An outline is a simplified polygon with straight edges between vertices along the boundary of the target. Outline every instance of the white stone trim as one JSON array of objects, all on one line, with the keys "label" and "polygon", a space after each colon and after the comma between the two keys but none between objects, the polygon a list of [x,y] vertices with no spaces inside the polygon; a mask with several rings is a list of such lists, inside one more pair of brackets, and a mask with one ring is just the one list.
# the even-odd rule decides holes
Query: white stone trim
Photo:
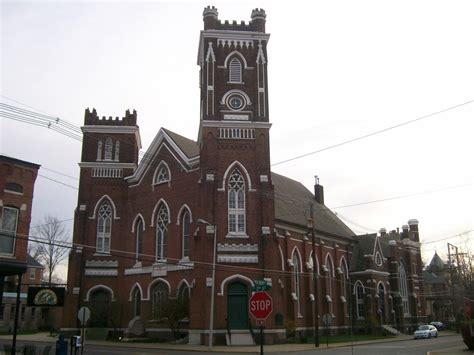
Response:
[{"label": "white stone trim", "polygon": [[150,227],[154,227],[155,218],[154,218],[155,216],[159,205],[162,203],[164,204],[167,210],[168,214],[168,224],[172,223],[171,222],[171,214],[169,206],[167,202],[162,198],[161,197],[155,205],[152,212],[151,221]]},{"label": "white stone trim", "polygon": [[241,169],[246,177],[248,185],[248,192],[255,191],[252,187],[252,182],[249,174],[247,170],[244,165],[237,160],[235,160],[235,161],[229,164],[224,174],[222,182],[222,187],[217,189],[219,190],[217,191],[226,191],[225,184],[226,186],[227,181],[227,177],[233,168],[238,167]]},{"label": "white stone trim", "polygon": [[84,274],[86,276],[98,276],[111,277],[118,276],[118,270],[116,269],[90,269],[86,268]]},{"label": "white stone trim", "polygon": [[218,254],[217,257],[217,262],[222,263],[242,263],[249,264],[258,263],[258,255],[238,254]]},{"label": "white stone trim", "polygon": [[236,244],[232,244],[224,243],[226,244],[218,243],[217,246],[217,252],[258,252],[258,244],[241,244],[243,243]]},{"label": "white stone trim", "polygon": [[148,292],[147,297],[146,299],[144,298],[143,300],[149,300],[150,300],[151,290],[152,287],[156,284],[160,282],[161,282],[165,283],[168,287],[168,294],[171,294],[171,286],[169,282],[165,279],[161,278],[156,278],[148,284],[147,291]]},{"label": "white stone trim", "polygon": [[234,274],[236,275],[232,275],[226,278],[221,282],[220,289],[220,293],[218,293],[219,296],[223,296],[224,294],[224,288],[227,283],[233,280],[242,280],[252,287],[254,285],[253,280],[247,277],[240,274]]},{"label": "white stone trim", "polygon": [[370,275],[370,274],[382,276],[388,276],[391,274],[388,272],[384,272],[371,269],[367,269],[363,271],[360,271],[350,272],[350,275]]},{"label": "white stone trim", "polygon": [[93,215],[88,217],[90,218],[88,219],[96,219],[97,211],[99,207],[102,203],[104,199],[107,199],[110,203],[112,207],[113,211],[114,220],[117,220],[121,218],[117,216],[117,210],[115,205],[113,201],[109,195],[105,194],[98,200],[98,201],[95,206],[93,211]]},{"label": "white stone trim", "polygon": [[118,266],[118,260],[86,260],[85,266],[87,267],[96,268],[117,268]]},{"label": "white stone trim", "polygon": [[100,284],[92,287],[88,290],[86,294],[86,298],[83,300],[87,302],[90,300],[90,296],[92,292],[97,291],[95,290],[103,289],[107,291],[111,294],[111,300],[114,301],[115,301],[114,292],[111,288],[102,284]]},{"label": "white stone trim", "polygon": [[190,218],[190,223],[194,222],[193,221],[193,219],[191,209],[185,202],[180,208],[178,212],[176,225],[180,225],[180,222],[182,218],[182,214],[184,213],[184,210],[187,210],[189,214]]},{"label": "white stone trim", "polygon": [[135,233],[135,226],[137,223],[138,219],[140,219],[142,220],[143,230],[144,232],[146,228],[145,229],[146,224],[145,219],[141,213],[138,213],[135,217],[132,223],[132,226],[131,233]]},{"label": "white stone trim", "polygon": [[236,127],[239,125],[241,125],[246,128],[265,129],[270,129],[272,125],[271,123],[262,122],[242,121],[216,121],[205,120],[201,121],[201,127],[224,128],[232,127]]},{"label": "white stone trim", "polygon": [[135,282],[133,286],[131,287],[129,295],[129,301],[132,301],[133,295],[133,291],[134,293],[135,288],[138,288],[140,292],[142,301],[144,297],[144,295],[143,290],[141,286],[138,282]]},{"label": "white stone trim", "polygon": [[138,126],[127,126],[93,125],[85,125],[81,127],[83,133],[97,133],[120,134],[135,134],[136,142],[137,140],[138,149],[142,149],[141,139]]}]

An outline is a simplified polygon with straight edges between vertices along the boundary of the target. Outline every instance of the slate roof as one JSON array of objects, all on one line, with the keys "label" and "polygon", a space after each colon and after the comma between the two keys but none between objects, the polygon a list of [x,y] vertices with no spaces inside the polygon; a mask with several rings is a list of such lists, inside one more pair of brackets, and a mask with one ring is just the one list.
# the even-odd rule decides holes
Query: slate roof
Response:
[{"label": "slate roof", "polygon": [[[356,241],[357,241],[354,247],[351,262],[350,271],[356,271],[365,270],[365,260],[364,255],[372,255],[375,247],[375,242],[377,238],[377,233],[372,233],[374,234],[359,235],[355,237]],[[378,237],[383,256],[385,258],[390,256],[390,240],[394,240],[398,241],[400,237],[398,233],[390,233],[383,236]]]},{"label": "slate roof", "polygon": [[442,276],[440,276],[434,273],[424,270],[423,273],[423,278],[425,282],[425,283],[434,284],[442,284],[446,282],[446,279]]},{"label": "slate roof", "polygon": [[442,260],[436,252],[435,253],[430,263],[427,268],[426,268],[428,272],[435,271],[440,271],[444,269],[444,264]]},{"label": "slate roof", "polygon": [[28,267],[32,267],[44,269],[44,268],[38,261],[28,254],[27,255],[27,263]]},{"label": "slate roof", "polygon": [[188,158],[192,158],[198,156],[200,153],[198,143],[192,140],[164,128],[161,129],[177,144]]},{"label": "slate roof", "polygon": [[[313,194],[304,185],[299,182],[278,174],[272,172],[272,181],[274,186],[275,196],[275,218],[279,220],[287,223],[306,227],[309,214],[309,205],[313,202],[314,208],[315,226],[317,231],[328,234],[352,239],[355,235],[334,213],[325,206],[316,202]],[[162,128],[165,133],[172,139],[189,158],[197,157],[200,153],[198,143],[166,129]]]},{"label": "slate roof", "polygon": [[325,206],[316,202],[313,195],[304,185],[299,182],[284,176],[272,172],[272,181],[274,186],[275,200],[275,218],[288,223],[302,226],[306,226],[309,215],[309,206],[313,202],[314,208],[315,229],[321,232],[352,239],[355,234],[330,210]]}]

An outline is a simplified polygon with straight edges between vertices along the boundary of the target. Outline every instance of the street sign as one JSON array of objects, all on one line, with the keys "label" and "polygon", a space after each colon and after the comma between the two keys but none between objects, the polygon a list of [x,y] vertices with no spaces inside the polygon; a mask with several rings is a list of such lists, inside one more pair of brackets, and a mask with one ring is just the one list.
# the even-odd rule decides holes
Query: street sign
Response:
[{"label": "street sign", "polygon": [[90,311],[88,307],[81,307],[78,312],[78,318],[83,325],[90,319],[90,315],[91,315]]},{"label": "street sign", "polygon": [[269,291],[271,288],[271,287],[266,280],[258,279],[252,281],[254,281],[254,283],[252,287],[252,291],[255,292]]},{"label": "street sign", "polygon": [[264,327],[266,323],[266,320],[258,319],[256,321],[256,325],[260,327]]},{"label": "street sign", "polygon": [[273,302],[271,296],[266,292],[255,292],[251,297],[249,301],[249,312],[255,319],[260,320],[266,320],[271,313],[273,309]]}]

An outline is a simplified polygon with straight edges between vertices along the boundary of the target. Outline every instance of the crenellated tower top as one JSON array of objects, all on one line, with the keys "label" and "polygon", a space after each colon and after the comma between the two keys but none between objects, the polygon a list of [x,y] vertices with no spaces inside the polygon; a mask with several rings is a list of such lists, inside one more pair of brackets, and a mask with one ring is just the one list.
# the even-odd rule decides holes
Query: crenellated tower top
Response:
[{"label": "crenellated tower top", "polygon": [[99,117],[95,108],[92,109],[92,112],[88,107],[85,111],[84,122],[85,125],[95,125],[118,126],[136,126],[137,122],[137,112],[135,109],[131,113],[130,110],[126,110],[125,115],[123,118],[117,117],[114,118],[111,116],[108,117],[106,116]]},{"label": "crenellated tower top", "polygon": [[265,33],[265,29],[266,15],[264,10],[256,8],[257,9],[252,10],[251,16],[251,20],[247,25],[244,20],[239,23],[236,21],[229,22],[228,20],[222,21],[218,19],[218,10],[213,6],[206,6],[203,12],[204,30],[224,30],[241,31],[245,31],[260,32]]}]

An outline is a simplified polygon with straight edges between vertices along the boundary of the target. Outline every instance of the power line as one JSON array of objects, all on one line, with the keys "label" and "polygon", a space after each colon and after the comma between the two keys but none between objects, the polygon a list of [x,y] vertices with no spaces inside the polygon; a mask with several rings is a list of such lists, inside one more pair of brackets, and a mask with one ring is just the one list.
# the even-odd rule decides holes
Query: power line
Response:
[{"label": "power line", "polygon": [[351,139],[320,149],[278,162],[271,165],[271,166],[275,166],[299,159],[322,152],[351,143],[391,130],[428,118],[469,104],[474,102],[474,100],[470,100],[461,104],[455,105],[439,111],[426,115],[392,126],[379,130],[370,133]]},{"label": "power line", "polygon": [[450,239],[464,235],[472,233],[474,230],[472,229],[461,233],[447,237],[446,237],[439,239],[426,242],[421,243],[424,245],[428,244],[435,243],[446,240]]}]

